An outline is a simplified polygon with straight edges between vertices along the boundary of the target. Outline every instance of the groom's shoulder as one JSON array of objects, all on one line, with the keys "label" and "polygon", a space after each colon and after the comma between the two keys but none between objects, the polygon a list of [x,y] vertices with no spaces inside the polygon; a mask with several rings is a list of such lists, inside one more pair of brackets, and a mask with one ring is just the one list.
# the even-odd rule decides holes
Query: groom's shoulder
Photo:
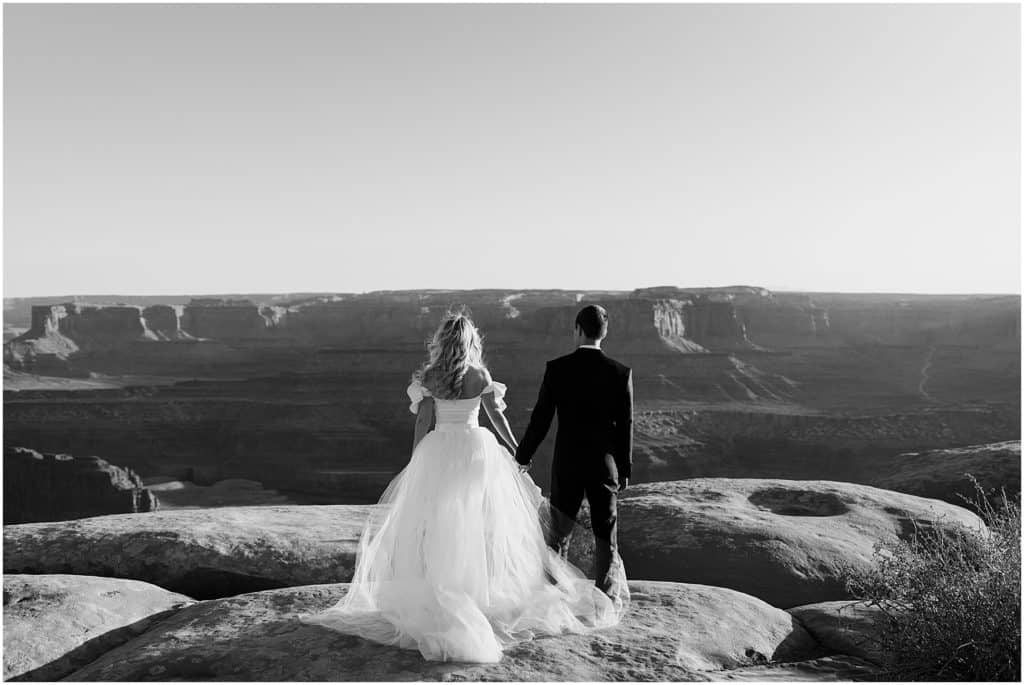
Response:
[{"label": "groom's shoulder", "polygon": [[574,358],[572,353],[570,353],[550,360],[546,362],[546,366],[556,368],[564,366],[570,363],[573,358]]},{"label": "groom's shoulder", "polygon": [[572,351],[567,354],[562,354],[561,356],[557,356],[553,359],[548,359],[548,367],[559,367],[564,365],[573,359],[575,355]]},{"label": "groom's shoulder", "polygon": [[605,358],[608,363],[614,367],[619,374],[623,375],[627,374],[631,371],[630,367],[617,360],[605,355]]}]

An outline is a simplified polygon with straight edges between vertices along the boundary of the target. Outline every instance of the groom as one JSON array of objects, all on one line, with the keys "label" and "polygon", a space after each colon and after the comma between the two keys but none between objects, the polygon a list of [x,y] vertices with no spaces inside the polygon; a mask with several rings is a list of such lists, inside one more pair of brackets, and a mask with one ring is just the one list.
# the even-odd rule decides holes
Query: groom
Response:
[{"label": "groom", "polygon": [[617,493],[628,485],[632,461],[632,376],[630,368],[606,356],[600,346],[608,331],[608,314],[602,306],[589,305],[580,310],[575,320],[574,336],[578,348],[572,353],[548,362],[527,430],[516,451],[516,460],[527,469],[536,450],[546,435],[556,411],[559,419],[553,458],[550,502],[552,526],[547,543],[564,557],[567,553],[569,538],[584,496],[588,500],[595,543],[595,564],[596,584],[608,594],[611,590],[610,566],[617,552]]}]

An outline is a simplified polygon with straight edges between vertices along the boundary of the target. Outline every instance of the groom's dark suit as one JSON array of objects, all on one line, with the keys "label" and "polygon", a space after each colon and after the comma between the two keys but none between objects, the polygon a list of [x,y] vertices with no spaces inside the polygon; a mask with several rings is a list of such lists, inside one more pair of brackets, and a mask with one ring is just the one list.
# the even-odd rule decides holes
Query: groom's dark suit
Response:
[{"label": "groom's dark suit", "polygon": [[547,363],[544,378],[525,434],[516,451],[516,461],[528,465],[548,431],[557,410],[558,424],[553,457],[551,490],[552,526],[547,543],[564,555],[574,522],[585,494],[588,500],[595,542],[595,572],[597,585],[608,590],[608,571],[617,547],[617,495],[620,478],[631,477],[632,453],[632,377],[630,368],[608,357],[600,349],[581,347],[574,352]]}]

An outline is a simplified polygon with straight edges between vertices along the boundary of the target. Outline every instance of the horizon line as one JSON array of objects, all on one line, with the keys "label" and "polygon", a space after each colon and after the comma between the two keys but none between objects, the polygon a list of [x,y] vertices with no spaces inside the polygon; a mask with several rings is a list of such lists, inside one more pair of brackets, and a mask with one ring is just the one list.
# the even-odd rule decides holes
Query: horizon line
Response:
[{"label": "horizon line", "polygon": [[315,296],[334,295],[362,296],[375,294],[429,292],[556,292],[627,294],[643,290],[662,289],[675,289],[683,291],[740,289],[744,288],[764,290],[774,293],[801,294],[821,294],[947,296],[1021,296],[1021,292],[966,291],[827,290],[781,288],[737,284],[722,286],[683,286],[667,285],[647,286],[630,289],[529,287],[521,288],[482,287],[478,288],[412,288],[378,289],[359,291],[329,290],[268,290],[184,292],[174,293],[63,293],[59,294],[3,295],[3,300],[62,299],[69,301],[85,298],[113,298],[124,297],[141,298],[152,297],[167,298],[206,297],[215,296],[224,297],[254,295],[310,295]]}]

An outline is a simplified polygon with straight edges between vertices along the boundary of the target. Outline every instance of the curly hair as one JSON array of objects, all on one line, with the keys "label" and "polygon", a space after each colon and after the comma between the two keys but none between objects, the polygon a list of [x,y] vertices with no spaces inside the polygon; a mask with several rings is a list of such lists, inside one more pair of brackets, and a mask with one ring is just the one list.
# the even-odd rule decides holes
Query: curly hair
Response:
[{"label": "curly hair", "polygon": [[419,382],[433,395],[441,399],[457,399],[461,397],[465,375],[470,367],[485,367],[483,356],[482,337],[467,312],[448,312],[427,345],[429,356],[427,362],[413,374],[413,380]]}]

